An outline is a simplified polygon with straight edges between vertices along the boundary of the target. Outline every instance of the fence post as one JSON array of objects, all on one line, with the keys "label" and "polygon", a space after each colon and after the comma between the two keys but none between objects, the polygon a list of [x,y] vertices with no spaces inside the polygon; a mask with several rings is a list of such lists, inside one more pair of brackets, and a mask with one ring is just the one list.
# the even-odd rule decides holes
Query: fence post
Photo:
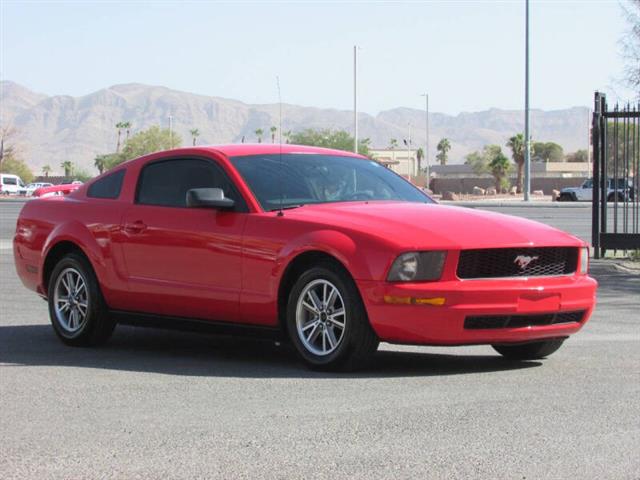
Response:
[{"label": "fence post", "polygon": [[601,162],[600,139],[600,121],[602,104],[601,99],[604,95],[599,92],[595,92],[595,101],[592,124],[592,134],[593,172],[592,215],[592,243],[594,258],[600,258],[600,193],[600,168]]}]

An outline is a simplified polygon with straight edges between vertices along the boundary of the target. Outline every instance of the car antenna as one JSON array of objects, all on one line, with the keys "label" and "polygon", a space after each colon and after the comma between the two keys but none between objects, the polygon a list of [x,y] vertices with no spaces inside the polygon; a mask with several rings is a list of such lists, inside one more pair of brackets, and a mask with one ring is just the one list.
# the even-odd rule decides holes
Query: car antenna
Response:
[{"label": "car antenna", "polygon": [[[276,83],[278,92],[279,112],[279,126],[278,130],[279,150],[279,163],[283,169],[282,156],[282,106],[281,91],[279,79],[279,76],[276,76]],[[280,189],[279,210],[276,216],[283,216],[283,172],[282,171],[279,179],[280,185]]]}]

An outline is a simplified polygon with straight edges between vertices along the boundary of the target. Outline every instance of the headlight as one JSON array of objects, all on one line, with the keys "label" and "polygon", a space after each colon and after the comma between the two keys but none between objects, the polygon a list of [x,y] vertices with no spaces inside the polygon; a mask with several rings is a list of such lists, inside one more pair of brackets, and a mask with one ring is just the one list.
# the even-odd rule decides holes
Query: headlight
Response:
[{"label": "headlight", "polygon": [[581,247],[580,258],[580,274],[587,274],[588,272],[589,260],[589,248],[587,247],[583,247],[582,249]]},{"label": "headlight", "polygon": [[403,281],[401,282],[438,280],[441,276],[446,256],[446,251],[430,251],[428,252],[411,252],[400,255],[394,262],[389,272],[387,279],[389,281]]}]

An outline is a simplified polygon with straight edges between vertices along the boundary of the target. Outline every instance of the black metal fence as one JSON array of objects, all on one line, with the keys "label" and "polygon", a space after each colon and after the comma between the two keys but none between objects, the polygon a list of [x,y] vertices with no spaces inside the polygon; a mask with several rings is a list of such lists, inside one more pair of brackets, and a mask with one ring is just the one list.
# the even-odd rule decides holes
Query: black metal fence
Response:
[{"label": "black metal fence", "polygon": [[604,256],[606,250],[640,250],[640,105],[627,104],[623,106],[616,105],[613,109],[609,110],[604,93],[596,92],[592,131],[592,142],[594,163],[593,169],[592,232],[592,243],[595,257]]}]

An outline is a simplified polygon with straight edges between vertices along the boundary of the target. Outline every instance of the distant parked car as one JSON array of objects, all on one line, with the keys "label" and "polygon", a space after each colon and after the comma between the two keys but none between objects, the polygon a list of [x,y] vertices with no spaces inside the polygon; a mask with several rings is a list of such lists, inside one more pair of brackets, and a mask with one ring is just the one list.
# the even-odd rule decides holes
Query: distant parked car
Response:
[{"label": "distant parked car", "polygon": [[[614,201],[617,197],[617,201],[633,200],[635,196],[633,184],[631,179],[624,179],[620,178],[616,180],[612,179],[607,179],[607,201]],[[579,187],[562,188],[557,201],[592,201],[593,195],[593,179],[589,178]]]},{"label": "distant parked car", "polygon": [[53,186],[53,184],[52,183],[42,182],[34,182],[36,183],[31,183],[24,187],[19,189],[19,195],[28,196],[32,196],[35,191],[40,188]]},{"label": "distant parked car", "polygon": [[0,174],[0,194],[11,195],[15,195],[19,194],[20,189],[25,187],[24,183],[19,176],[11,174]]}]

